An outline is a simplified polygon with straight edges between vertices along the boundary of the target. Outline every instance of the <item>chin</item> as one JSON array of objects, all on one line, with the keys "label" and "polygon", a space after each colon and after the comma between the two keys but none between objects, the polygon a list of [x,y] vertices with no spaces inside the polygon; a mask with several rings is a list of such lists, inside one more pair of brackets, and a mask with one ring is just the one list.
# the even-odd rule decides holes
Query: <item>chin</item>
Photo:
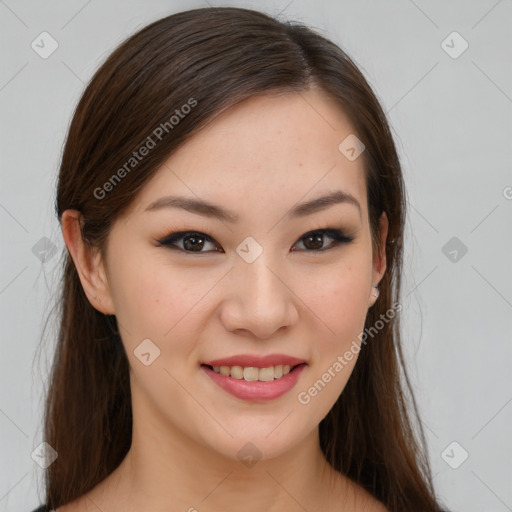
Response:
[{"label": "chin", "polygon": [[[251,468],[255,461],[276,458],[294,449],[315,427],[314,424],[308,431],[304,422],[297,417],[297,413],[288,408],[285,412],[281,412],[277,415],[269,415],[266,419],[260,418],[255,419],[249,418],[227,421],[228,429],[232,437],[220,427],[204,432],[203,443],[213,451],[228,459],[239,461]],[[297,425],[303,425],[303,429],[299,430]],[[310,422],[312,418],[307,418]]]}]

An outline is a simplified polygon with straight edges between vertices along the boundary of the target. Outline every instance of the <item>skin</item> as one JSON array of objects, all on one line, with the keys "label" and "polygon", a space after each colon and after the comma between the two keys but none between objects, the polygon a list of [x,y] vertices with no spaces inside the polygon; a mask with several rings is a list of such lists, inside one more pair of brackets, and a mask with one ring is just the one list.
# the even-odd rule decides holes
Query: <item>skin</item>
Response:
[{"label": "skin", "polygon": [[[318,426],[342,392],[357,360],[357,355],[307,404],[301,404],[296,395],[312,386],[363,331],[366,314],[375,301],[371,287],[378,284],[386,269],[384,246],[388,228],[386,214],[381,216],[380,251],[372,253],[365,180],[362,157],[350,162],[337,148],[354,129],[342,109],[321,91],[311,89],[305,92],[255,96],[223,112],[172,155],[134,200],[128,212],[113,224],[105,256],[81,243],[77,210],[67,210],[62,217],[63,235],[90,303],[104,314],[116,314],[130,365],[133,414],[133,446],[119,467],[98,486],[57,512],[96,511],[246,511],[387,510],[361,488],[328,466],[319,446]],[[200,361],[245,353],[255,354],[282,353],[303,358],[308,363],[296,386],[283,396],[266,403],[247,402],[231,396],[212,382],[199,368]],[[172,193],[208,200],[236,212],[241,219],[234,224],[176,209],[144,210],[152,201]],[[303,218],[289,219],[284,215],[296,204],[339,189],[354,195],[362,210],[349,203],[337,204]],[[174,231],[202,232],[215,240],[204,244],[201,255],[174,251],[156,242]],[[355,237],[353,241],[313,255],[303,235],[320,228],[339,228]],[[147,367],[133,354],[137,346],[147,337],[160,349],[160,356]],[[247,263],[235,250],[247,236],[253,237],[264,251],[253,263]],[[257,447],[262,457],[252,468],[243,465],[236,454],[248,441]],[[323,248],[331,247],[332,239],[324,235]],[[183,238],[177,247],[185,248]]]}]

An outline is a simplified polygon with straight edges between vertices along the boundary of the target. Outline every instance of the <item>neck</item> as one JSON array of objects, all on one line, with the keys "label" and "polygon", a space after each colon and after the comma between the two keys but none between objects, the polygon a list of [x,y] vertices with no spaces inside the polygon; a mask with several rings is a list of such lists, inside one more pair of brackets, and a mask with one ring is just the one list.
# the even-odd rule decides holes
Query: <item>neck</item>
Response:
[{"label": "neck", "polygon": [[209,447],[198,443],[181,430],[176,429],[165,422],[137,422],[135,418],[145,418],[139,414],[134,417],[131,448],[118,468],[97,487],[92,502],[103,510],[142,510],[157,512],[176,510],[194,512],[207,509],[212,512],[240,509],[248,512],[296,511],[326,509],[335,495],[339,496],[346,492],[342,484],[345,479],[328,464],[320,448],[318,428],[311,432],[293,449],[271,459],[261,459],[250,463],[226,457]]}]

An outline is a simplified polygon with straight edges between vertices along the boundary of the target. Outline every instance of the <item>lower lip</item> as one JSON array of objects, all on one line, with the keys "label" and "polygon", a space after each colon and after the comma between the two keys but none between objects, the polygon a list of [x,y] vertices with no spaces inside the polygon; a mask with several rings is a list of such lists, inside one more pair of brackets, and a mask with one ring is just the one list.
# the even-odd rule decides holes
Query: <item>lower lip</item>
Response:
[{"label": "lower lip", "polygon": [[271,381],[247,381],[244,379],[237,379],[217,373],[212,369],[205,365],[201,365],[201,369],[220,387],[225,391],[240,399],[248,401],[267,401],[275,399],[283,395],[294,387],[306,365],[304,363],[297,366],[285,376]]}]

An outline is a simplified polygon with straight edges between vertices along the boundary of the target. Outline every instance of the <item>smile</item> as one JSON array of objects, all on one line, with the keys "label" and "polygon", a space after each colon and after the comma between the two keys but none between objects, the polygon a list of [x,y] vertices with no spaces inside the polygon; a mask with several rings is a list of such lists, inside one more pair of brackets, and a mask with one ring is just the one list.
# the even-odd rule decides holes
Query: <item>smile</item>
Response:
[{"label": "smile", "polygon": [[243,379],[247,381],[271,381],[275,379],[281,378],[289,373],[292,368],[290,365],[278,365],[261,368],[250,366],[245,367],[239,366],[215,366],[211,367],[216,373],[220,373],[225,376],[230,376],[236,379]]},{"label": "smile", "polygon": [[288,365],[278,365],[258,368],[253,366],[241,367],[243,366],[216,366],[201,364],[201,370],[205,372],[212,381],[225,391],[240,399],[250,401],[266,401],[275,399],[283,395],[294,387],[306,365],[305,362],[294,366]]}]

